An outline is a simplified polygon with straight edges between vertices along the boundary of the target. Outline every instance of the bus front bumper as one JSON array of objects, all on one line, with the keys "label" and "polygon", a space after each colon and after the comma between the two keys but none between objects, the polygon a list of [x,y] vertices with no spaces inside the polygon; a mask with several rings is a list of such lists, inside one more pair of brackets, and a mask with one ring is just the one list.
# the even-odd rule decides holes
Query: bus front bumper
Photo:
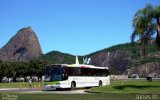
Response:
[{"label": "bus front bumper", "polygon": [[45,85],[45,90],[57,90],[55,89],[60,88],[60,86],[58,85]]}]

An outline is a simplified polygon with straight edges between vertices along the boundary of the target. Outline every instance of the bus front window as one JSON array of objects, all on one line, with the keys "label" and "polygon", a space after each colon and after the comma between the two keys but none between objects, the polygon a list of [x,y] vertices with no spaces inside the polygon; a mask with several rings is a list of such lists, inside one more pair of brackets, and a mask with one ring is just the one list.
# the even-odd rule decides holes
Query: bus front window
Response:
[{"label": "bus front window", "polygon": [[58,81],[62,80],[62,70],[61,66],[47,66],[46,68],[45,77],[45,81]]}]

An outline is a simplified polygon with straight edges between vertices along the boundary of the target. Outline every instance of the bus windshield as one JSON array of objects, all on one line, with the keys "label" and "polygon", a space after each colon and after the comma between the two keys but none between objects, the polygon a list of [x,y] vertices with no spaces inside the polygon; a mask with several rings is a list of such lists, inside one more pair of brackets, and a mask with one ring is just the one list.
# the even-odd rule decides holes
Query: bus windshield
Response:
[{"label": "bus windshield", "polygon": [[52,81],[61,81],[62,79],[62,69],[60,65],[49,65],[51,66],[46,66],[45,75],[45,81],[49,81],[47,82]]}]

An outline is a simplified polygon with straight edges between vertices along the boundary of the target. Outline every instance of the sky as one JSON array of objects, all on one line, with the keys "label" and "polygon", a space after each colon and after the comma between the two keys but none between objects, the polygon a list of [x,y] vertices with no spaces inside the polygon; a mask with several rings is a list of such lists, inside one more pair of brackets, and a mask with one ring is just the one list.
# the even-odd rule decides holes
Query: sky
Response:
[{"label": "sky", "polygon": [[24,27],[31,26],[33,30],[36,34],[39,40],[43,53],[44,54],[54,50],[75,55],[84,55],[115,45],[130,42],[130,36],[133,30],[132,25],[132,20],[134,15],[137,10],[144,7],[147,3],[151,4],[155,6],[160,4],[160,0],[0,0],[0,49],[8,42],[10,38],[16,34],[18,30]]}]

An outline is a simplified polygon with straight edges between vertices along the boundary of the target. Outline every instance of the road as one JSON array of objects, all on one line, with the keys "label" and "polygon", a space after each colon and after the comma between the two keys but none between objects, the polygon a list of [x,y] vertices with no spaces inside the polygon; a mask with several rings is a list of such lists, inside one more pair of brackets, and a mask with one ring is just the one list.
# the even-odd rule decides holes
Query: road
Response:
[{"label": "road", "polygon": [[5,92],[10,92],[8,93],[12,92],[16,93],[14,92],[21,93],[50,93],[63,94],[87,94],[87,91],[86,93],[84,89],[68,90],[63,90],[59,91],[55,90],[50,91],[46,91],[35,89],[0,89],[0,93]]}]

